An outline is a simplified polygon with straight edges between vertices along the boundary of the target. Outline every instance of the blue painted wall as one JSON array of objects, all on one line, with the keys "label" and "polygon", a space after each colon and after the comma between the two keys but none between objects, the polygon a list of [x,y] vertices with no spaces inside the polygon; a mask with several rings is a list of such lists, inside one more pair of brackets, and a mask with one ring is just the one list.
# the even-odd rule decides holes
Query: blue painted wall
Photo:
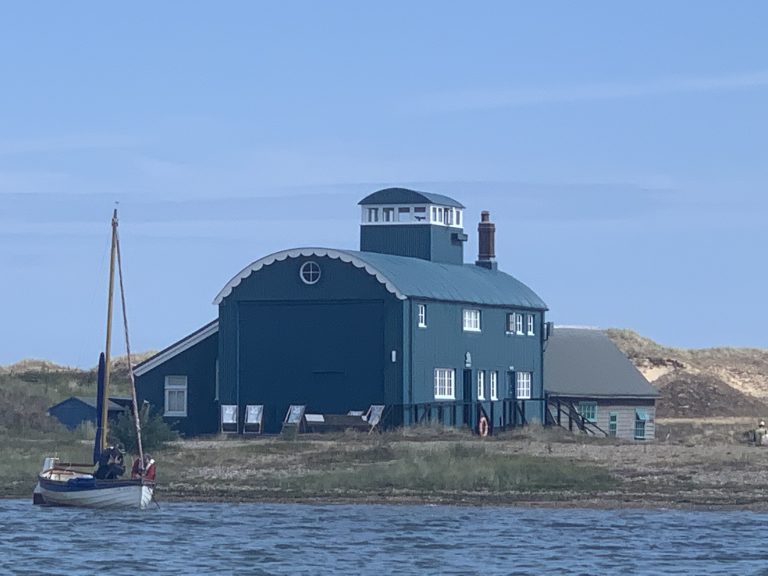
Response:
[{"label": "blue painted wall", "polygon": [[[345,413],[350,410],[365,410],[372,404],[394,404],[402,402],[402,303],[366,271],[336,259],[312,256],[285,259],[266,266],[243,280],[220,304],[220,390],[222,402],[237,404],[241,411],[240,422],[246,404],[265,404],[265,432],[278,431],[290,403],[306,404],[309,412]],[[323,272],[318,284],[306,285],[299,277],[300,266],[308,260],[316,262]]]},{"label": "blue painted wall", "polygon": [[419,258],[431,261],[459,265],[463,264],[463,248],[464,242],[457,239],[459,235],[463,237],[463,229],[445,226],[426,224],[407,224],[389,225],[378,224],[374,225],[361,225],[360,236],[360,250],[366,252],[372,252]]},{"label": "blue painted wall", "polygon": [[150,403],[154,414],[163,414],[165,403],[165,377],[172,375],[187,376],[187,417],[164,417],[165,421],[182,434],[191,436],[219,432],[219,404],[216,387],[216,361],[219,344],[218,334],[214,333],[188,349],[171,358],[162,364],[136,378],[136,387],[139,404],[146,400]]},{"label": "blue painted wall", "polygon": [[[508,383],[514,371],[532,372],[532,399],[543,398],[542,361],[542,329],[543,313],[539,311],[527,311],[511,308],[487,307],[454,303],[423,301],[414,301],[411,306],[412,375],[412,403],[438,402],[434,397],[434,368],[447,368],[455,370],[455,396],[457,402],[477,401],[477,370],[486,370],[485,397],[490,400],[490,371],[498,371],[498,401],[494,407],[493,414],[494,425],[501,425],[502,414],[501,401],[514,396],[514,390]],[[511,334],[506,333],[507,313],[522,312],[535,315],[535,336]],[[463,331],[463,312],[464,308],[481,309],[481,332]],[[533,400],[526,407],[526,416],[533,419],[543,420],[543,405]],[[427,328],[418,327],[417,304],[425,304],[427,311]],[[469,397],[464,396],[463,378],[465,369],[470,369],[472,378],[471,393]],[[487,414],[491,414],[491,400],[483,403]],[[467,352],[472,363],[466,367]]]},{"label": "blue painted wall", "polygon": [[[48,410],[49,414],[58,420],[69,429],[73,430],[84,422],[89,421],[95,425],[97,417],[97,412],[95,406],[91,406],[74,397],[71,397],[52,407]],[[115,420],[122,410],[108,410],[108,420]]]}]

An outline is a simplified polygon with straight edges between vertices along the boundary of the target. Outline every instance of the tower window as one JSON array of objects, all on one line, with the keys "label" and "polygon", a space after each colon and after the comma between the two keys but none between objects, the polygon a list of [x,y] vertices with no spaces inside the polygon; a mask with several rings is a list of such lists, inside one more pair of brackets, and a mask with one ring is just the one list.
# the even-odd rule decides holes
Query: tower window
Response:
[{"label": "tower window", "polygon": [[401,207],[399,208],[398,209],[398,221],[405,222],[409,221],[410,219],[410,213],[411,211],[409,207]]},{"label": "tower window", "polygon": [[384,223],[385,222],[393,222],[395,219],[395,208],[382,208],[382,214]]},{"label": "tower window", "polygon": [[427,211],[426,207],[414,207],[413,212],[414,220],[421,222],[425,221],[427,217]]},{"label": "tower window", "polygon": [[368,208],[367,217],[367,221],[370,222],[378,222],[379,220],[378,212],[378,208]]}]

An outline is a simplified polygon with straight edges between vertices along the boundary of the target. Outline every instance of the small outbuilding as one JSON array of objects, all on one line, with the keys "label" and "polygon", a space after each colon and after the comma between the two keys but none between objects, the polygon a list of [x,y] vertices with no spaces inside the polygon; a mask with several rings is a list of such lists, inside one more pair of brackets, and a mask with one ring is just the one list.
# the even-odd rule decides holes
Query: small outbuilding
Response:
[{"label": "small outbuilding", "polygon": [[604,331],[598,329],[556,326],[551,335],[544,350],[544,378],[548,410],[548,419],[553,423],[574,430],[579,429],[589,433],[639,441],[653,440],[655,436],[655,404],[659,394],[635,367],[626,355],[622,353]]},{"label": "small outbuilding", "polygon": [[[89,421],[95,424],[97,419],[97,402],[95,397],[73,396],[48,408],[48,414],[56,418],[69,429],[73,430],[84,422]],[[112,420],[116,419],[119,414],[127,409],[131,402],[131,398],[121,397],[110,397],[108,407],[108,419]]]}]

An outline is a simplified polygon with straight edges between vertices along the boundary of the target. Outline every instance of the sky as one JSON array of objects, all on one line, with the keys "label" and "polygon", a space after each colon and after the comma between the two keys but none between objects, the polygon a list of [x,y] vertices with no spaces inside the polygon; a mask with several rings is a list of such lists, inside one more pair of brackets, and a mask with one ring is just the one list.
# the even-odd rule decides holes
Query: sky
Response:
[{"label": "sky", "polygon": [[768,186],[768,4],[761,2],[507,2],[228,1],[220,2],[16,2],[3,5],[0,30],[0,366],[35,357],[71,366],[93,367],[104,342],[110,215],[117,205],[132,351],[160,350],[216,317],[215,296],[244,266],[274,251],[303,246],[358,249],[360,199],[379,188],[399,186],[448,195],[466,205],[467,262],[477,257],[476,223],[485,209],[497,226],[496,249],[499,267],[532,287],[549,306],[548,319],[560,324],[629,328],[670,347],[768,347],[768,308],[765,304]]}]

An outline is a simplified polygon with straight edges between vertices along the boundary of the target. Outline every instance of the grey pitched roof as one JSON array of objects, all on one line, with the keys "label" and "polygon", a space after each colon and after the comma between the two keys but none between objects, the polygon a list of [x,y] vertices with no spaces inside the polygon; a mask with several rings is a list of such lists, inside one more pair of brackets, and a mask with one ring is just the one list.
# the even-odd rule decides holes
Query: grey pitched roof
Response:
[{"label": "grey pitched roof", "polygon": [[447,196],[436,194],[416,191],[404,188],[386,188],[373,193],[367,196],[357,204],[364,205],[399,204],[403,205],[414,204],[434,204],[458,208],[464,208],[464,206],[455,200]]},{"label": "grey pitched roof", "polygon": [[564,396],[577,396],[599,398],[611,397],[620,398],[651,398],[659,395],[625,355],[616,346],[604,332],[596,329],[555,327],[548,341],[544,354],[544,381],[545,389],[548,393]]},{"label": "grey pitched roof", "polygon": [[369,252],[348,251],[323,248],[296,248],[275,253],[255,261],[240,272],[221,290],[214,301],[217,306],[247,277],[267,266],[287,258],[314,257],[327,257],[349,263],[375,277],[390,292],[402,300],[412,298],[495,306],[504,306],[537,310],[546,310],[547,306],[541,298],[522,282],[503,272],[469,264],[458,265],[441,263],[415,258]]}]

